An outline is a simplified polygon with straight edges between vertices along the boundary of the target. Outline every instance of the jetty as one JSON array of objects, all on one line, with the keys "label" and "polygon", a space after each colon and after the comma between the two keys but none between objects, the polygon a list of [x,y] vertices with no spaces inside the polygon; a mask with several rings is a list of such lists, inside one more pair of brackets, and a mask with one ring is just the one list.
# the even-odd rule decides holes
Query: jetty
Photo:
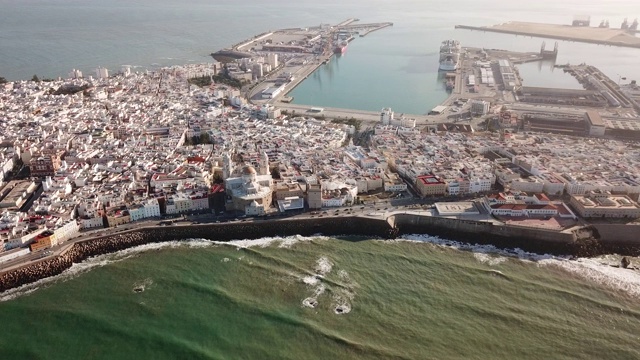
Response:
[{"label": "jetty", "polygon": [[461,29],[517,35],[546,38],[603,45],[636,48],[640,48],[640,37],[636,37],[632,31],[620,29],[578,26],[513,21],[496,25],[482,27],[462,25],[456,25],[455,29]]}]

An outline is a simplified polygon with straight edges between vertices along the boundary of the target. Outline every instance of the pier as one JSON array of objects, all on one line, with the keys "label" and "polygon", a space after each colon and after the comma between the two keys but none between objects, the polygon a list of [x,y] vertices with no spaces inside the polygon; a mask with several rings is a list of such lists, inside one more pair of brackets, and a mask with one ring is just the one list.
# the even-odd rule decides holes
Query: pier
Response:
[{"label": "pier", "polygon": [[480,27],[463,25],[456,25],[455,29],[461,29],[500,33],[562,40],[612,46],[636,48],[640,48],[640,38],[628,31],[619,29],[603,28],[550,24],[522,22],[509,22],[491,26]]},{"label": "pier", "polygon": [[361,38],[375,31],[388,27],[393,26],[393,22],[385,22],[383,23],[360,24],[348,25],[343,25],[345,26],[339,25],[338,28],[342,30],[357,32]]}]

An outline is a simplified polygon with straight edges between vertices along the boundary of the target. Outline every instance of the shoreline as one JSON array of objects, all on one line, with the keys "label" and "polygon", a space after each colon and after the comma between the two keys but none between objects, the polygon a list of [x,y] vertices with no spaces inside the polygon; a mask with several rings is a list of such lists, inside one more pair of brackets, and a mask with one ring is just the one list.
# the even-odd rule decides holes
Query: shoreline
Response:
[{"label": "shoreline", "polygon": [[[257,239],[265,237],[306,236],[322,235],[327,236],[366,236],[385,239],[394,239],[399,236],[416,234],[434,236],[448,240],[469,244],[492,245],[499,249],[514,249],[518,248],[531,253],[564,256],[589,257],[615,253],[627,256],[640,256],[640,244],[627,242],[603,241],[596,237],[578,238],[567,236],[554,238],[548,237],[538,229],[519,229],[512,226],[494,228],[464,220],[450,219],[431,221],[421,221],[428,217],[416,215],[394,214],[385,219],[360,216],[342,217],[331,217],[320,219],[301,219],[267,220],[226,224],[206,224],[163,227],[145,226],[122,233],[86,239],[73,243],[58,255],[0,273],[0,293],[50,277],[61,274],[75,263],[80,263],[91,257],[112,253],[141,245],[197,238],[225,242],[241,239]],[[518,237],[508,233],[500,234],[506,230],[515,231],[523,235]],[[485,226],[474,231],[479,226]]]}]

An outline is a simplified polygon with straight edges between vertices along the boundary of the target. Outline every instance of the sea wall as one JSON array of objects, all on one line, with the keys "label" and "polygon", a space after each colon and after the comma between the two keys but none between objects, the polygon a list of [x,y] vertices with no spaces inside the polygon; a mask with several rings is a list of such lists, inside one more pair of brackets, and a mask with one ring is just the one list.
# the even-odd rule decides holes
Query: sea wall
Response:
[{"label": "sea wall", "polygon": [[562,233],[555,231],[514,226],[495,225],[490,223],[468,220],[461,220],[409,214],[396,214],[384,219],[378,219],[362,217],[332,217],[308,219],[257,220],[233,223],[144,227],[126,232],[76,242],[57,256],[30,263],[20,268],[0,273],[0,292],[45,278],[59,274],[71,266],[93,256],[109,253],[144,244],[194,238],[201,238],[219,241],[295,235],[309,236],[320,234],[328,236],[355,235],[370,237],[392,238],[404,234],[427,234],[468,243],[488,244],[503,248],[520,248],[529,252],[563,255],[588,256],[611,253],[636,256],[640,255],[640,240],[634,237],[637,228],[624,228],[626,241],[621,241],[615,235],[620,229],[605,226],[583,228],[571,233]]},{"label": "sea wall", "polygon": [[509,225],[495,225],[491,223],[469,220],[465,220],[408,214],[395,214],[388,220],[391,224],[399,229],[399,234],[428,234],[459,241],[497,246],[501,248],[520,248],[530,252],[561,255],[590,256],[597,255],[603,249],[594,245],[598,243],[590,229],[583,229],[579,232],[562,233],[557,231]]},{"label": "sea wall", "polygon": [[597,239],[597,246],[601,253],[615,253],[632,256],[640,256],[640,225],[608,224],[596,224],[591,226],[594,230],[594,235]]},{"label": "sea wall", "polygon": [[390,225],[385,221],[375,219],[352,217],[302,219],[238,222],[234,223],[179,226],[147,227],[113,235],[96,238],[74,243],[68,249],[57,256],[29,264],[17,269],[0,273],[0,292],[48,277],[60,274],[74,263],[78,263],[90,257],[113,252],[140,245],[156,242],[162,242],[192,238],[201,238],[219,241],[227,241],[237,239],[253,239],[267,237],[299,235],[310,236],[321,233],[328,236],[351,235],[360,235],[374,237],[385,237],[389,236]]}]

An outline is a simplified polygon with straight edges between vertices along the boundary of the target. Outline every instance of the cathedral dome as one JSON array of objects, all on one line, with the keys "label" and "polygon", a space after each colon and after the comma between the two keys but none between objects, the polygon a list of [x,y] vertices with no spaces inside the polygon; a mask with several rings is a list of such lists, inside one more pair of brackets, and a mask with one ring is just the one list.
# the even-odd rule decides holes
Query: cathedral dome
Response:
[{"label": "cathedral dome", "polygon": [[241,173],[243,176],[246,175],[256,175],[257,173],[257,172],[253,166],[247,165],[242,168]]}]

